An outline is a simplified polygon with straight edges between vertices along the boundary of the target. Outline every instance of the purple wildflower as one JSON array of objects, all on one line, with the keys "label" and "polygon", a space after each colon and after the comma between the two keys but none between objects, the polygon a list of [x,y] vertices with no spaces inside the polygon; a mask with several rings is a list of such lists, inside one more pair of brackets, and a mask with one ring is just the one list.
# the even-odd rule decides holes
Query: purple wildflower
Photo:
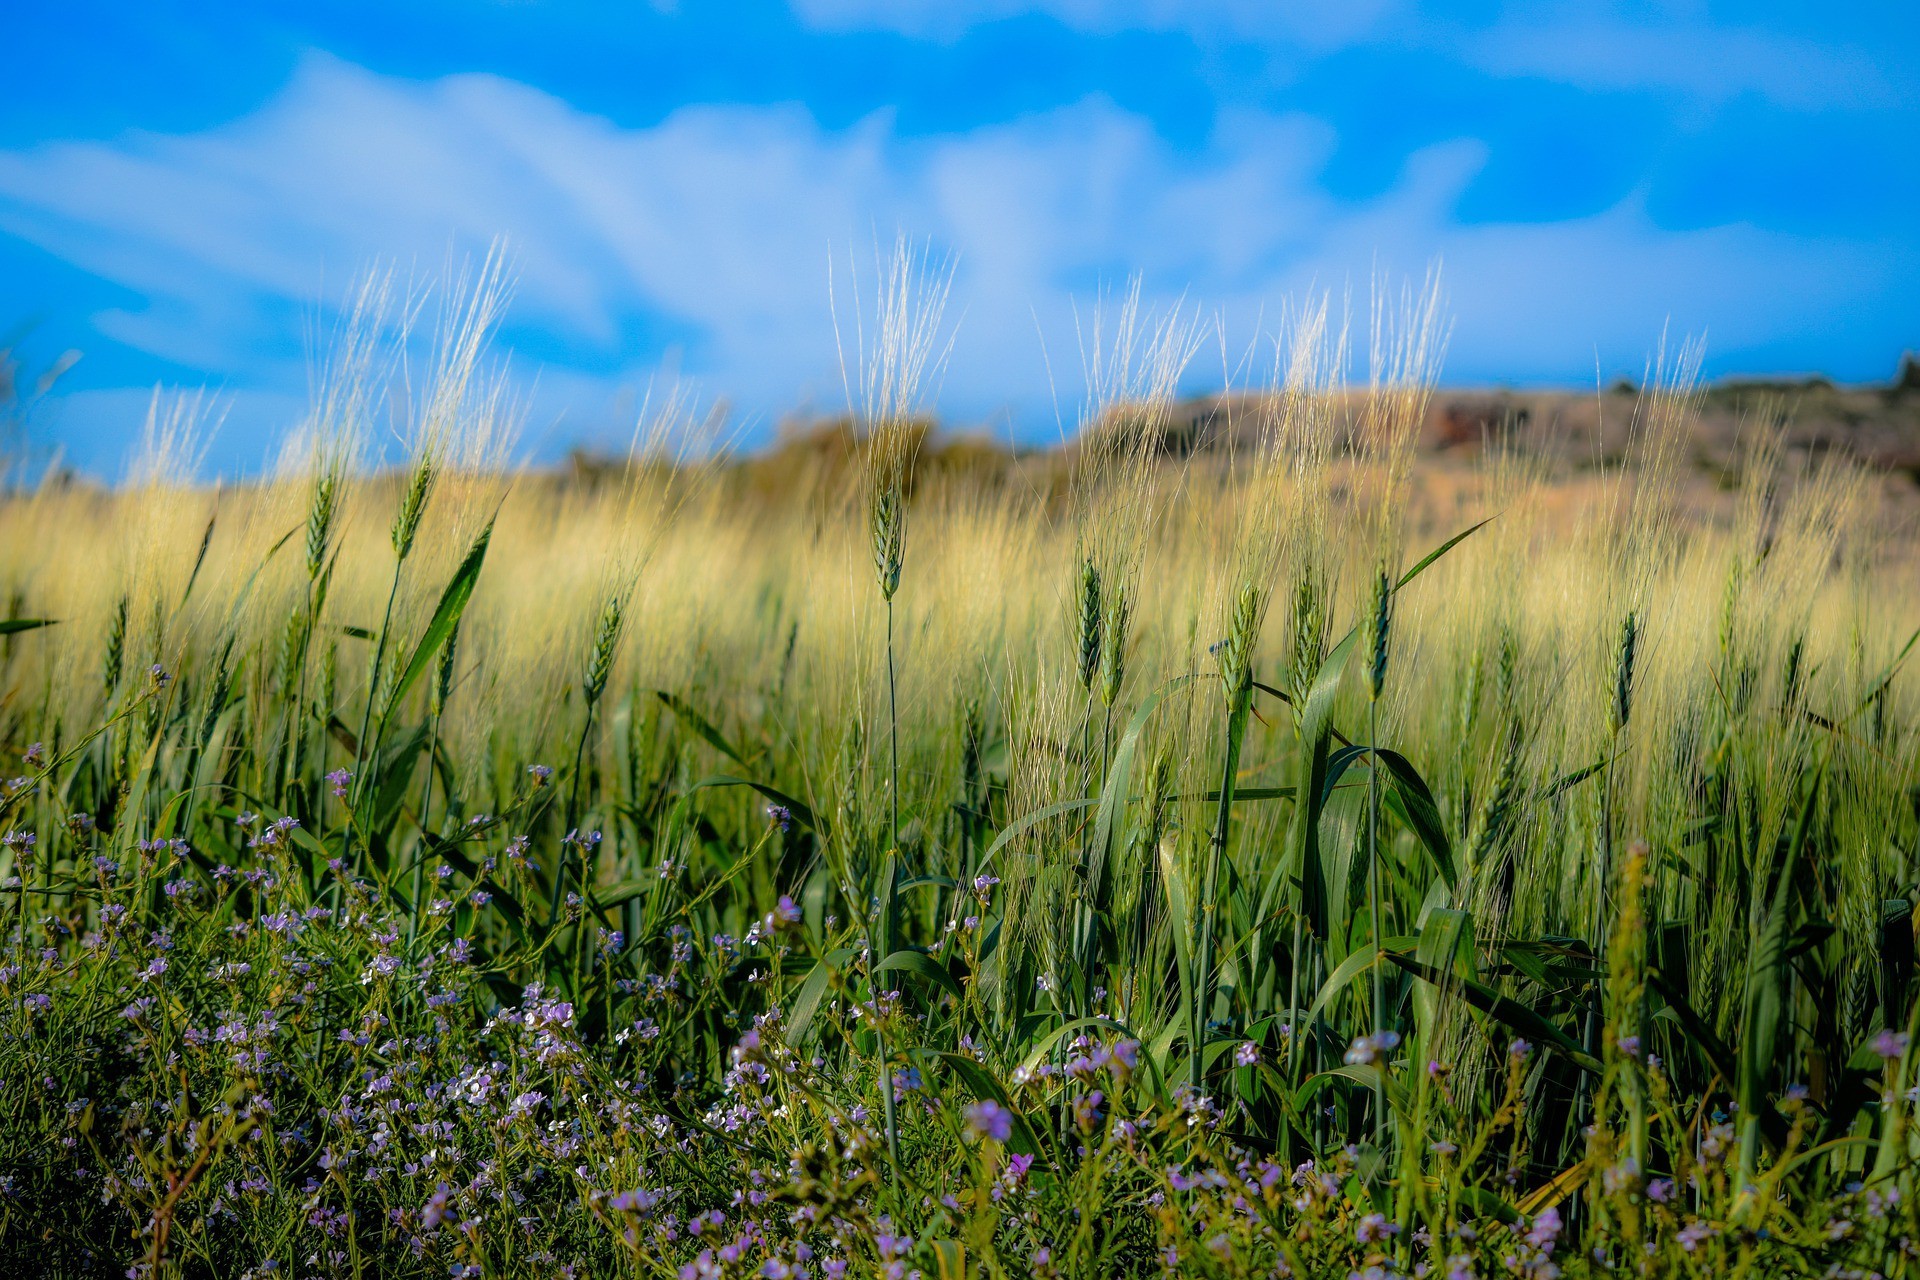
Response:
[{"label": "purple wildflower", "polygon": [[966,1108],[963,1114],[970,1135],[976,1139],[989,1139],[1005,1144],[1012,1135],[1013,1119],[1011,1112],[997,1102],[989,1099],[980,1102]]}]

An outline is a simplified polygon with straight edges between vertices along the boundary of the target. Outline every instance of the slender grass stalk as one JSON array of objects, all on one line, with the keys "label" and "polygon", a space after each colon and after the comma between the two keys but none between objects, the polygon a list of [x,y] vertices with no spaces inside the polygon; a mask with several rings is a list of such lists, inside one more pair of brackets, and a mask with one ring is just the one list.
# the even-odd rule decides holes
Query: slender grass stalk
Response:
[{"label": "slender grass stalk", "polygon": [[[1325,652],[1326,613],[1322,582],[1313,560],[1306,561],[1294,583],[1289,656],[1286,673],[1296,740],[1295,796],[1304,795],[1313,784],[1319,762],[1324,761],[1326,725],[1309,721],[1311,695]],[[1289,956],[1289,1016],[1298,1019],[1288,1043],[1290,1081],[1297,1087],[1306,1072],[1315,1065],[1304,1058],[1302,1045],[1311,1050],[1319,1042],[1302,1016],[1301,996],[1308,960],[1309,923],[1304,896],[1306,867],[1297,863],[1292,870],[1302,879],[1303,898],[1296,898],[1292,911],[1292,935]],[[1299,859],[1307,835],[1305,811],[1296,799],[1294,825],[1298,830],[1289,856]]]},{"label": "slender grass stalk", "polygon": [[[1368,732],[1369,752],[1367,825],[1368,883],[1371,931],[1375,952],[1371,968],[1373,1038],[1377,1053],[1384,1053],[1384,1037],[1388,1029],[1384,977],[1385,953],[1379,847],[1380,767],[1378,729],[1378,708],[1387,672],[1392,598],[1392,579],[1384,564],[1376,569],[1367,615],[1370,660],[1368,670]],[[1380,1077],[1375,1086],[1375,1141],[1383,1156],[1387,1148],[1388,1124],[1384,1061],[1377,1064]]]},{"label": "slender grass stalk", "polygon": [[[938,340],[950,272],[930,271],[907,241],[899,241],[882,281],[876,343],[862,353],[862,415],[866,429],[862,452],[870,550],[886,614],[889,738],[889,855],[881,864],[897,879],[900,856],[900,806],[899,727],[894,604],[904,561],[909,483],[924,428],[915,419],[927,378],[942,356]],[[890,1180],[896,1188],[903,1175],[888,1040],[880,1036],[880,1090],[887,1135]],[[893,903],[895,883],[882,886],[883,900]]]},{"label": "slender grass stalk", "polygon": [[1205,880],[1200,902],[1194,966],[1195,998],[1190,1020],[1191,1052],[1190,1085],[1197,1094],[1204,1083],[1204,1055],[1208,1022],[1214,1000],[1213,957],[1216,920],[1220,913],[1219,882],[1230,833],[1233,799],[1242,745],[1249,717],[1254,679],[1252,664],[1265,603],[1265,592],[1256,582],[1244,582],[1234,602],[1227,636],[1220,650],[1221,675],[1226,701],[1226,725],[1220,788],[1209,844]]},{"label": "slender grass stalk", "polygon": [[337,458],[325,458],[315,476],[309,496],[305,542],[305,580],[302,590],[300,635],[290,659],[295,695],[285,709],[283,779],[298,778],[305,739],[306,660],[322,602],[321,579],[326,569],[338,507],[342,465]]},{"label": "slender grass stalk", "polygon": [[426,775],[423,781],[420,809],[420,825],[423,831],[429,829],[436,759],[440,749],[440,734],[453,683],[459,633],[457,622],[443,644],[437,659],[429,709],[429,738]]},{"label": "slender grass stalk", "polygon": [[895,622],[894,602],[890,594],[885,601],[886,627],[885,649],[886,654],[889,731],[889,844],[897,852],[900,843],[899,730],[896,653],[894,640]]},{"label": "slender grass stalk", "polygon": [[[1080,795],[1091,796],[1097,787],[1092,745],[1093,688],[1100,668],[1102,636],[1101,573],[1090,556],[1081,562],[1076,602],[1076,674],[1082,690],[1082,717],[1080,729]],[[1090,1011],[1092,933],[1095,927],[1093,902],[1096,852],[1092,846],[1093,830],[1090,826],[1080,850],[1079,891],[1075,896],[1069,937],[1074,969],[1070,983],[1074,1014],[1083,1015]]]},{"label": "slender grass stalk", "polygon": [[373,726],[373,709],[378,697],[386,650],[390,642],[394,609],[406,563],[412,552],[439,469],[437,442],[428,439],[417,450],[391,531],[391,542],[395,558],[381,625],[369,669],[365,704],[356,750],[351,806],[357,809],[369,785],[370,766],[377,763],[377,745],[367,740]]},{"label": "slender grass stalk", "polygon": [[1620,871],[1619,904],[1607,955],[1610,1068],[1622,1078],[1628,1114],[1629,1155],[1636,1170],[1646,1171],[1650,1145],[1650,1115],[1642,1068],[1646,1047],[1641,1041],[1646,1032],[1646,894],[1648,846],[1639,840],[1630,845]]},{"label": "slender grass stalk", "polygon": [[1091,694],[1095,678],[1099,674],[1102,654],[1102,584],[1100,571],[1092,559],[1087,557],[1081,565],[1079,587],[1077,594],[1077,675],[1083,691]]},{"label": "slender grass stalk", "polygon": [[[624,618],[625,599],[615,592],[605,599],[596,628],[591,655],[581,684],[584,712],[581,728],[576,740],[570,781],[566,820],[577,831],[580,823],[579,802],[586,761],[586,752],[593,728],[596,709],[606,687],[617,652]],[[557,927],[566,891],[570,847],[578,847],[581,863],[579,878],[583,887],[587,884],[590,872],[584,861],[590,846],[584,840],[576,842],[570,836],[557,853],[547,926],[550,931]]]},{"label": "slender grass stalk", "polygon": [[1125,580],[1121,579],[1112,583],[1105,591],[1100,667],[1100,693],[1104,711],[1102,752],[1103,778],[1105,768],[1111,763],[1114,709],[1125,678],[1125,657],[1132,617],[1132,595]]},{"label": "slender grass stalk", "polygon": [[[881,460],[870,464],[869,527],[874,563],[885,614],[885,653],[887,680],[889,746],[888,800],[889,804],[889,856],[881,861],[886,874],[897,878],[899,861],[900,810],[899,728],[894,600],[903,567],[906,515],[905,484],[912,446],[906,441],[904,424],[890,421],[877,425],[870,439],[869,451]],[[889,1043],[885,1034],[878,1037],[881,1061],[879,1082],[891,1174],[897,1179],[902,1166]],[[882,900],[892,904],[896,884],[880,886]],[[892,938],[885,938],[881,946],[892,946]]]},{"label": "slender grass stalk", "polygon": [[102,668],[102,685],[105,699],[110,704],[120,686],[124,670],[126,636],[128,624],[129,600],[124,591],[118,597],[110,617],[108,633]]},{"label": "slender grass stalk", "polygon": [[1608,915],[1606,900],[1614,876],[1615,770],[1620,751],[1620,741],[1632,717],[1640,630],[1638,614],[1629,610],[1623,617],[1615,654],[1609,745],[1601,795],[1601,864],[1599,868],[1594,935],[1597,947],[1605,944]]},{"label": "slender grass stalk", "polygon": [[[419,815],[419,825],[424,837],[432,831],[430,813],[436,764],[440,750],[440,732],[452,685],[459,630],[457,623],[443,645],[438,658],[429,713],[429,738]],[[409,942],[417,937],[421,913],[425,852],[424,847],[415,859],[410,888]]]},{"label": "slender grass stalk", "polygon": [[396,561],[391,579],[375,648],[369,663],[362,720],[355,742],[354,778],[350,806],[357,808],[366,786],[367,764],[374,756],[369,738],[372,728],[374,706],[378,698],[380,683],[393,615],[403,571],[403,562]]}]

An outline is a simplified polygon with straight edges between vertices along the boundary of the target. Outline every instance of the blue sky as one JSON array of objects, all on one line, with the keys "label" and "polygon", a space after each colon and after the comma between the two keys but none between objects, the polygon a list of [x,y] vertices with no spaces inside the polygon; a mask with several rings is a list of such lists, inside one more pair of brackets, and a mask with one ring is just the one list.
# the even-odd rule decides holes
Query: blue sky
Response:
[{"label": "blue sky", "polygon": [[[229,472],[258,466],[307,400],[316,349],[358,273],[380,262],[423,277],[506,236],[517,285],[502,336],[539,451],[624,440],[640,393],[665,369],[730,407],[752,438],[790,411],[844,406],[829,299],[828,274],[904,231],[954,255],[957,334],[940,401],[950,419],[1032,439],[1053,435],[1082,388],[1076,317],[1136,271],[1150,302],[1185,301],[1219,318],[1237,350],[1302,292],[1366,295],[1370,279],[1442,269],[1453,327],[1447,382],[1583,385],[1641,368],[1665,331],[1705,336],[1708,372],[1820,371],[1849,381],[1883,377],[1920,337],[1920,11],[1911,4],[1279,3],[1275,0],[750,0],[730,4],[531,0],[344,0],[304,5],[79,1],[15,9],[0,103],[0,333],[29,322],[28,356],[85,352],[40,428],[83,468],[110,474],[136,434],[152,387],[210,389],[224,419],[208,465]],[[1219,380],[1217,351],[1195,366],[1194,385]]]}]

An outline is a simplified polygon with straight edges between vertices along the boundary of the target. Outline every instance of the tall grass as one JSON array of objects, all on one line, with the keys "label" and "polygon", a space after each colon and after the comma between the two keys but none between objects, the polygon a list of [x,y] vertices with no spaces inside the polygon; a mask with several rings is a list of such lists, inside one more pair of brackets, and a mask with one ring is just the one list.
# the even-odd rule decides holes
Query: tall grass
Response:
[{"label": "tall grass", "polygon": [[[1688,477],[1691,352],[1656,376],[1619,461],[1504,455],[1434,469],[1415,450],[1444,335],[1431,289],[1388,299],[1367,318],[1365,385],[1349,386],[1345,321],[1321,302],[1291,312],[1264,385],[1240,388],[1192,451],[1174,397],[1202,330],[1124,297],[1100,311],[1077,439],[992,481],[916,466],[941,348],[941,276],[905,253],[883,275],[877,334],[855,334],[852,430],[785,499],[747,506],[735,468],[673,456],[679,404],[650,418],[627,465],[587,479],[508,469],[510,411],[481,359],[498,278],[460,293],[424,394],[398,396],[374,285],[279,472],[218,490],[188,479],[190,409],[157,408],[151,456],[120,489],[48,488],[0,503],[0,592],[20,601],[0,668],[0,750],[19,763],[0,800],[8,959],[0,971],[0,1255],[11,1273],[142,1274],[1120,1275],[1903,1274],[1912,1222],[1916,790],[1911,533],[1882,517],[1869,476],[1782,453],[1776,424],[1757,419],[1730,492]],[[367,468],[377,406],[406,404],[398,469]]]}]

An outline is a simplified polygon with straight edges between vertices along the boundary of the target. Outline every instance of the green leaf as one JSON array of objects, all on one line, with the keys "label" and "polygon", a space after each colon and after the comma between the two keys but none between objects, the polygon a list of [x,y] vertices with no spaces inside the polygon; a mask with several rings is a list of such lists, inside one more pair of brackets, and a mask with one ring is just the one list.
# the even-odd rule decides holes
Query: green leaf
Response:
[{"label": "green leaf", "polygon": [[189,600],[208,553],[218,514],[217,509],[210,515],[198,548],[197,554],[180,599],[179,607],[184,608]]},{"label": "green leaf", "polygon": [[[1293,800],[1296,788],[1289,786],[1271,787],[1235,787],[1229,803],[1235,804],[1281,800]],[[1217,803],[1222,793],[1217,788],[1204,791],[1177,794],[1170,798],[1176,801],[1198,801],[1210,804]]]},{"label": "green leaf", "polygon": [[1090,797],[1055,803],[1025,815],[1011,823],[999,833],[980,860],[980,867],[983,871],[1001,849],[1019,835],[1049,819],[1094,806],[1098,802]]},{"label": "green leaf", "polygon": [[874,975],[887,971],[902,971],[912,973],[924,978],[947,991],[959,1002],[964,1002],[964,994],[959,984],[945,968],[924,952],[903,949],[894,952],[877,964],[872,971]]},{"label": "green leaf", "polygon": [[687,789],[689,793],[703,789],[743,786],[754,790],[775,804],[786,808],[797,822],[824,836],[822,825],[808,805],[787,793],[763,783],[731,775],[714,775],[701,780]]},{"label": "green leaf", "polygon": [[404,739],[382,751],[377,773],[378,791],[370,794],[371,804],[364,817],[368,832],[385,832],[391,829],[406,799],[418,755],[425,750],[428,740],[428,725],[422,724]]},{"label": "green leaf", "polygon": [[[1113,842],[1119,819],[1127,804],[1131,777],[1139,741],[1153,713],[1168,696],[1196,678],[1190,675],[1167,681],[1142,700],[1130,719],[1119,745],[1115,751],[1099,801],[1089,853],[1093,864],[1088,870],[1089,882],[1095,886],[1104,886],[1106,868],[1113,863]],[[1104,908],[1106,903],[1095,902],[1096,908]]]},{"label": "green leaf", "polygon": [[60,624],[57,619],[17,618],[0,621],[0,635],[9,635]]},{"label": "green leaf", "polygon": [[390,693],[381,716],[380,733],[382,737],[396,709],[408,691],[430,668],[438,651],[455,629],[474,590],[484,562],[494,523],[490,520],[476,538],[445,588],[431,620]]},{"label": "green leaf", "polygon": [[1467,538],[1491,522],[1496,517],[1490,516],[1448,539],[1430,552],[1402,575],[1394,587],[1396,591],[1405,586]]},{"label": "green leaf", "polygon": [[944,1063],[962,1081],[977,1100],[996,1102],[1013,1117],[1013,1132],[1007,1148],[1016,1154],[1039,1155],[1041,1145],[1029,1120],[1014,1104],[1011,1098],[995,1079],[974,1059],[962,1053],[938,1050],[920,1050],[926,1057]]},{"label": "green leaf", "polygon": [[889,850],[883,859],[874,896],[878,901],[876,920],[879,930],[880,950],[890,953],[898,948],[899,932],[897,918],[896,892],[899,879],[899,859],[897,851]]},{"label": "green leaf", "polygon": [[[1443,907],[1435,907],[1427,912],[1419,928],[1419,940],[1414,952],[1419,960],[1445,972],[1460,973],[1464,966],[1462,952],[1471,957],[1471,946],[1463,946],[1471,936],[1470,921],[1465,912]],[[1437,994],[1430,984],[1419,984],[1413,990],[1416,1023],[1423,1038],[1430,1038],[1439,1012]]]},{"label": "green leaf", "polygon": [[1329,756],[1326,767],[1326,774],[1318,796],[1318,804],[1324,809],[1341,778],[1352,765],[1367,755],[1370,749],[1364,745],[1347,745]]},{"label": "green leaf", "polygon": [[[1256,680],[1251,687],[1257,691],[1266,693],[1277,698],[1288,706],[1294,706],[1294,701],[1290,695],[1279,689]],[[1343,747],[1353,747],[1353,743],[1337,726],[1329,725],[1327,727],[1333,738],[1341,743]]]},{"label": "green leaf", "polygon": [[[1357,977],[1373,967],[1379,949],[1370,941],[1357,948],[1338,965],[1323,983],[1307,1015],[1309,1025],[1313,1024],[1328,1004]],[[1388,953],[1396,949],[1405,950],[1411,947],[1413,940],[1409,938],[1388,939]]]},{"label": "green leaf", "polygon": [[1543,802],[1553,800],[1568,790],[1598,773],[1606,766],[1604,758],[1591,764],[1564,774],[1543,791],[1540,798]]},{"label": "green leaf", "polygon": [[1348,662],[1355,647],[1357,632],[1351,629],[1322,662],[1300,716],[1300,735],[1305,747],[1297,789],[1306,802],[1295,806],[1288,836],[1289,858],[1278,864],[1262,894],[1260,914],[1263,918],[1273,909],[1281,876],[1289,863],[1299,887],[1299,908],[1314,936],[1324,939],[1330,935],[1330,893],[1322,860],[1319,828],[1328,789],[1332,710]]},{"label": "green leaf", "polygon": [[658,883],[657,876],[618,882],[603,893],[596,895],[596,901],[601,907],[609,909],[621,906],[646,893],[651,886]]},{"label": "green leaf", "polygon": [[1596,1075],[1602,1070],[1599,1061],[1583,1050],[1569,1035],[1533,1009],[1480,983],[1405,955],[1389,952],[1388,958],[1415,977],[1456,994],[1473,1006],[1520,1034],[1557,1049],[1576,1065]]},{"label": "green leaf", "polygon": [[1494,1218],[1504,1223],[1513,1223],[1521,1217],[1519,1211],[1491,1191],[1477,1187],[1460,1187],[1453,1193],[1459,1203],[1470,1208],[1476,1215]]},{"label": "green leaf", "polygon": [[[1175,852],[1164,844],[1157,852],[1161,870],[1160,878],[1167,905],[1167,913],[1176,961],[1176,974],[1180,987],[1181,1009],[1193,1008],[1196,996],[1192,950],[1193,930],[1186,882]],[[1174,1028],[1183,1025],[1185,1019],[1174,1022]]]},{"label": "green leaf", "polygon": [[960,1241],[951,1239],[927,1241],[925,1247],[933,1256],[935,1280],[967,1280],[966,1247]]},{"label": "green leaf", "polygon": [[656,698],[698,735],[717,750],[740,765],[745,766],[749,763],[738,749],[732,745],[709,720],[678,696],[665,690],[654,690]]},{"label": "green leaf", "polygon": [[1665,1001],[1670,1019],[1697,1049],[1711,1071],[1720,1076],[1722,1085],[1730,1085],[1738,1079],[1738,1064],[1734,1053],[1689,1003],[1681,992],[1657,970],[1649,970],[1647,977],[1649,986]]},{"label": "green leaf", "polygon": [[1869,691],[1858,703],[1853,714],[1856,716],[1871,706],[1876,698],[1889,686],[1920,638],[1920,630],[1916,630],[1905,643],[1885,670],[1869,687]]},{"label": "green leaf", "polygon": [[1416,769],[1405,757],[1391,750],[1378,749],[1377,756],[1390,772],[1394,790],[1388,802],[1399,801],[1394,813],[1414,834],[1435,865],[1437,872],[1451,891],[1457,884],[1457,874],[1454,867],[1450,843],[1431,791]]},{"label": "green leaf", "polygon": [[1303,1112],[1311,1101],[1314,1094],[1331,1085],[1346,1082],[1360,1085],[1370,1091],[1384,1083],[1390,1106],[1397,1112],[1406,1113],[1410,1111],[1410,1101],[1403,1086],[1389,1074],[1374,1066],[1349,1064],[1332,1068],[1309,1077],[1294,1094],[1292,1104],[1296,1114]]},{"label": "green leaf", "polygon": [[258,564],[251,571],[238,592],[226,607],[229,617],[243,617],[244,607],[261,573],[287,543],[304,528],[304,522],[296,524],[274,542]]},{"label": "green leaf", "polygon": [[804,980],[786,1010],[787,1015],[785,1036],[790,1045],[802,1043],[831,982],[835,967],[828,959],[822,958]]},{"label": "green leaf", "polygon": [[[1778,1063],[1780,1033],[1792,1017],[1793,993],[1792,949],[1795,931],[1795,892],[1800,861],[1813,823],[1823,775],[1816,771],[1807,790],[1796,827],[1779,868],[1770,905],[1749,957],[1738,1060],[1737,1094],[1743,1130],[1751,1141],[1766,1107],[1769,1087]],[[1742,1152],[1741,1173],[1743,1185],[1757,1172],[1758,1149]]]}]

